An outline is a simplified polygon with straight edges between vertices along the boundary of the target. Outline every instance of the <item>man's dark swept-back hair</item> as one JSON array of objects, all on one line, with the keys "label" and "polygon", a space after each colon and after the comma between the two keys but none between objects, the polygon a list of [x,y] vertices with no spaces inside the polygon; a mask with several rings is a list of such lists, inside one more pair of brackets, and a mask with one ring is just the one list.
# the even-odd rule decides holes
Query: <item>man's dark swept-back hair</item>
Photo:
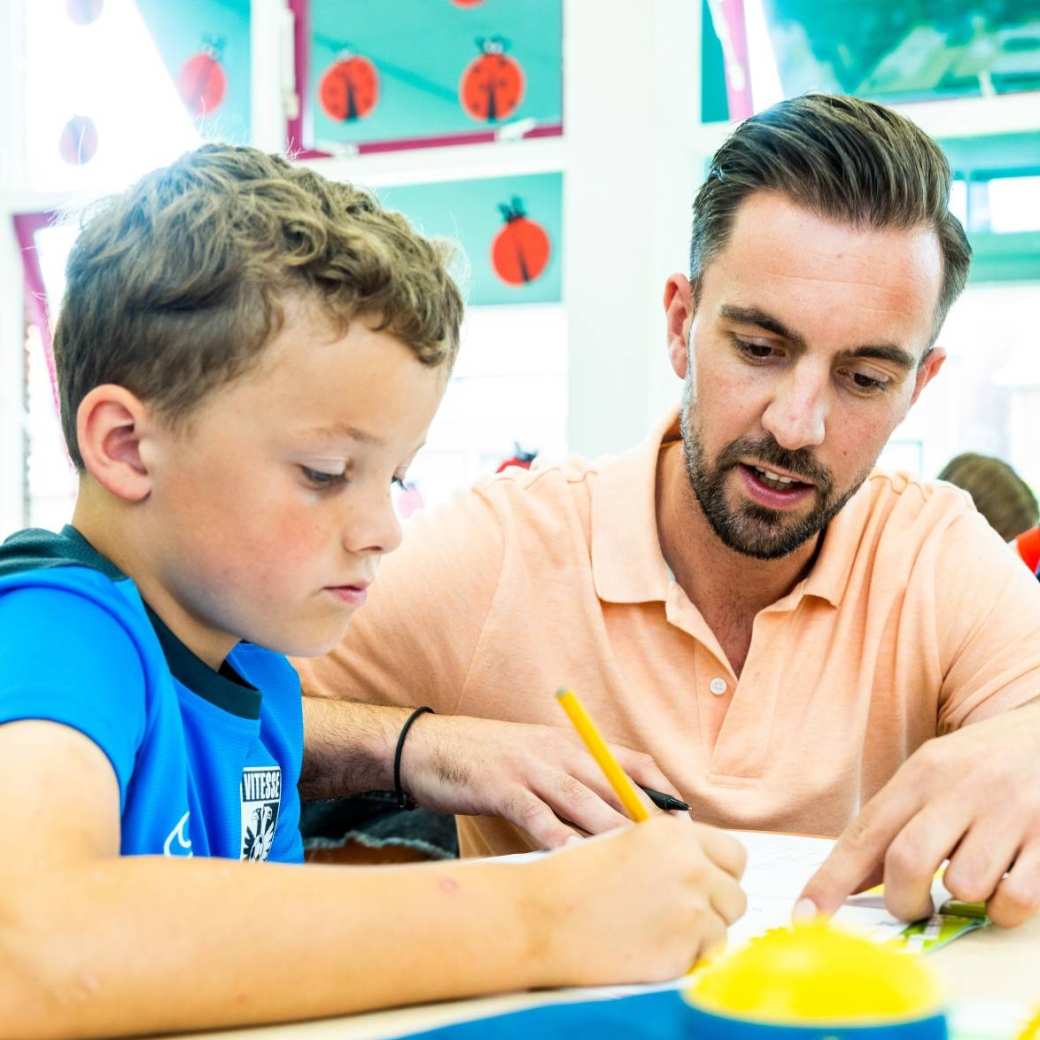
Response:
[{"label": "man's dark swept-back hair", "polygon": [[880,105],[852,97],[811,94],[784,101],[744,121],[714,155],[706,180],[695,197],[690,257],[690,278],[695,287],[703,270],[725,246],[739,205],[754,191],[774,190],[820,215],[857,226],[908,228],[929,225],[936,233],[943,255],[943,279],[933,327],[937,335],[949,308],[964,287],[972,253],[961,223],[949,211],[950,168],[939,146],[911,121]]}]

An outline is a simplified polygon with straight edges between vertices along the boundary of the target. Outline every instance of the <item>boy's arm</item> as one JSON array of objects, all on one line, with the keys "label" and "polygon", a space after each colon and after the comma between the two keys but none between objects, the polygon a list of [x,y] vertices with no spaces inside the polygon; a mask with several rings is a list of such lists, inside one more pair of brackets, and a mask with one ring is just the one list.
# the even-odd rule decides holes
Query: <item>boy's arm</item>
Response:
[{"label": "boy's arm", "polygon": [[726,835],[666,816],[530,863],[458,862],[403,868],[300,867],[215,860],[119,856],[118,786],[109,760],[88,738],[67,727],[41,720],[0,725],[0,788],[6,795],[4,827],[0,836],[0,1000],[7,1039],[112,1036],[273,1022],[529,986],[656,980],[678,974],[743,911],[743,898],[733,878],[742,871],[743,851]]}]

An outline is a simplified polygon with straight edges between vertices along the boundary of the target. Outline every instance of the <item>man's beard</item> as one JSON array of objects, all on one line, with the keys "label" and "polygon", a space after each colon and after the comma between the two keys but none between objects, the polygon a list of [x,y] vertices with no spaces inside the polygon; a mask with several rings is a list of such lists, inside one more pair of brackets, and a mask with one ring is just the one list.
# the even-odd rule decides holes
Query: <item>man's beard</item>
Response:
[{"label": "man's beard", "polygon": [[[746,437],[732,442],[722,450],[713,466],[709,465],[698,433],[690,425],[691,406],[688,399],[682,411],[680,423],[686,467],[691,487],[715,533],[727,547],[745,555],[764,560],[778,559],[787,555],[823,530],[867,478],[870,467],[843,493],[836,493],[831,472],[818,463],[805,448],[792,451],[782,448],[770,435],[758,441]],[[752,502],[743,502],[734,510],[727,504],[725,486],[727,475],[743,460],[753,460],[754,464],[766,467],[774,466],[815,485],[815,506],[804,517],[790,517],[783,511],[770,509]]]}]

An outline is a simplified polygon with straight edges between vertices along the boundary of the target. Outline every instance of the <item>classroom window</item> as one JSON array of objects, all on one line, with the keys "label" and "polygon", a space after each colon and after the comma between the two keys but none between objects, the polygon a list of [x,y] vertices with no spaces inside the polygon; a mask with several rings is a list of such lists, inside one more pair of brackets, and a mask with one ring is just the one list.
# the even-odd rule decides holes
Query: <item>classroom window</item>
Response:
[{"label": "classroom window", "polygon": [[936,378],[927,386],[905,420],[893,434],[878,463],[884,469],[907,469],[914,477],[933,479],[951,457],[966,451],[998,456],[1010,463],[1035,490],[1040,491],[1040,460],[1035,449],[1040,440],[1040,369],[1035,360],[1035,312],[1040,283],[970,285],[952,309],[937,343],[948,351],[948,360]]},{"label": "classroom window", "polygon": [[199,135],[162,63],[159,51],[136,4],[130,0],[108,0],[91,21],[78,21],[68,11],[90,5],[67,5],[61,0],[40,0],[25,5],[25,143],[28,177],[35,190],[107,191],[128,184],[144,171],[168,161],[198,143]]}]

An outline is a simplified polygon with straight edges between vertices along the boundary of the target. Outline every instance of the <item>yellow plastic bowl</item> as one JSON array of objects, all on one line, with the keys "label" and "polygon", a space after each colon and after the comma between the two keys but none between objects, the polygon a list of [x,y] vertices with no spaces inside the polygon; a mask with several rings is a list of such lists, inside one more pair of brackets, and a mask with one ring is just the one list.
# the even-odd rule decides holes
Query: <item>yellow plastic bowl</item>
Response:
[{"label": "yellow plastic bowl", "polygon": [[1019,1035],[1018,1040],[1040,1040],[1040,1011],[1030,1021]]},{"label": "yellow plastic bowl", "polygon": [[725,1036],[728,1040],[822,1038],[945,1040],[947,1033],[939,986],[921,958],[891,944],[882,944],[833,926],[821,919],[771,931],[699,971],[684,996],[692,1011],[690,1035],[707,1040]]}]

